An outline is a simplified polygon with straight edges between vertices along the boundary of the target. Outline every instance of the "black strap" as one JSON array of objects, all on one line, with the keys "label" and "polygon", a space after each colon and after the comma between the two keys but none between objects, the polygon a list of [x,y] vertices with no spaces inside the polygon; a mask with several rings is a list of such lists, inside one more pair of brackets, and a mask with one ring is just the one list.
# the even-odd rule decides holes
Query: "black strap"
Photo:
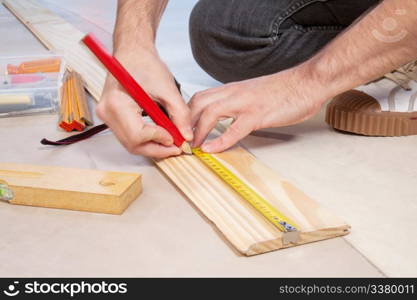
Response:
[{"label": "black strap", "polygon": [[41,140],[41,144],[45,145],[60,146],[65,145],[69,145],[86,139],[107,129],[109,128],[106,124],[102,124],[94,127],[84,132],[56,141],[51,141],[45,138]]},{"label": "black strap", "polygon": [[[106,124],[102,124],[94,127],[84,132],[70,136],[70,137],[66,138],[56,141],[51,141],[45,138],[41,140],[41,144],[44,145],[58,146],[67,145],[73,144],[89,138],[109,128]],[[181,92],[181,86],[175,78],[174,79],[175,83],[179,91]],[[158,105],[163,112],[167,115],[168,115],[167,111],[166,110],[163,106],[158,103]],[[147,116],[146,112],[142,112],[142,116]]]}]

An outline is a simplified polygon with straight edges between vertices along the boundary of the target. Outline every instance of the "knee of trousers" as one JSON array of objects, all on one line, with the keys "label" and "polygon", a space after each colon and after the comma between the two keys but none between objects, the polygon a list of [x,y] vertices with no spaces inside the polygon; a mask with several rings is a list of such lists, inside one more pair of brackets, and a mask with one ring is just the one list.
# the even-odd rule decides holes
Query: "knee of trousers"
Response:
[{"label": "knee of trousers", "polygon": [[252,50],[247,48],[246,44],[251,38],[247,36],[245,41],[242,40],[242,36],[227,25],[228,14],[230,10],[229,1],[219,0],[200,0],[195,6],[190,16],[189,25],[189,31],[191,47],[194,58],[201,68],[218,81],[223,82],[229,82],[242,80],[252,77],[257,77],[253,73],[253,68],[249,67],[250,63],[245,63],[247,62],[245,58],[249,57]]},{"label": "knee of trousers", "polygon": [[226,21],[231,17],[227,14],[231,13],[230,2],[222,0],[200,0],[194,8],[191,14],[189,22],[189,32],[192,51],[194,58],[201,68],[214,78],[223,83],[243,80],[273,73],[284,69],[289,68],[287,60],[280,60],[279,49],[276,48],[271,38],[267,36],[261,37],[237,31]]},{"label": "knee of trousers", "polygon": [[[216,57],[216,51],[220,51],[215,49],[217,42],[216,37],[212,32],[222,24],[213,24],[213,21],[217,23],[221,22],[220,17],[215,15],[217,10],[210,6],[211,0],[199,0],[192,10],[189,21],[189,33],[192,52],[194,58],[201,68],[214,78],[222,82],[226,81],[223,75],[225,70],[222,70],[221,64]],[[217,6],[219,2],[215,1]]]}]

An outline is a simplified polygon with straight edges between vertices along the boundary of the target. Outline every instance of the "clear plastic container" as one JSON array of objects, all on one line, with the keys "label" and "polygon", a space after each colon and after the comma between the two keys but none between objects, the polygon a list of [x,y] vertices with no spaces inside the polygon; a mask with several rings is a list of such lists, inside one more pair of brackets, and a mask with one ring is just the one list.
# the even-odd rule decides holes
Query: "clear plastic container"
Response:
[{"label": "clear plastic container", "polygon": [[46,55],[11,57],[0,57],[0,117],[7,117],[32,114],[45,113],[53,113],[57,111],[59,107],[60,90],[65,68],[65,64],[62,56],[53,54]]}]

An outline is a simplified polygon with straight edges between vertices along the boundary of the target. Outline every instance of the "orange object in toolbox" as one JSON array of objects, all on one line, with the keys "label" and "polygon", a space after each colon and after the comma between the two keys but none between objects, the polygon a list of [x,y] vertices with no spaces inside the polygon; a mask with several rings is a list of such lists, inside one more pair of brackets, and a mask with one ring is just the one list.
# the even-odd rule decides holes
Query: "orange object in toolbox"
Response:
[{"label": "orange object in toolbox", "polygon": [[60,72],[61,63],[61,59],[57,58],[47,58],[49,59],[44,59],[25,62],[21,63],[20,65],[16,66],[9,64],[7,66],[7,74],[17,74],[40,73],[56,73]]}]

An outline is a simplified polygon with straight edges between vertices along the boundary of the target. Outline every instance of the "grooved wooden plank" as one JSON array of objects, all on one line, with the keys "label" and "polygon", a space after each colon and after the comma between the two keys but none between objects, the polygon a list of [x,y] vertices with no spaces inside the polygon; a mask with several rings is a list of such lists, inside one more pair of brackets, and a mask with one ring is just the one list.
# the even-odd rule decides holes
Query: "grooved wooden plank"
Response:
[{"label": "grooved wooden plank", "polygon": [[64,55],[69,70],[74,70],[78,72],[84,80],[83,84],[97,102],[100,98],[107,73],[106,71],[98,61],[84,45],[79,42],[85,34],[63,19],[40,5],[34,0],[5,0],[3,3],[48,49]]},{"label": "grooved wooden plank", "polygon": [[[214,156],[248,184],[267,200],[300,226],[301,232],[299,241],[295,244],[285,244],[283,240],[283,234],[247,203],[205,166],[195,156],[183,155],[154,162],[191,201],[220,231],[238,251],[245,255],[253,255],[288,247],[335,237],[347,234],[350,227],[344,221],[329,212],[296,188],[260,162],[248,152],[240,148],[236,148]],[[100,63],[79,42],[83,34],[54,14],[38,5],[35,0],[5,0],[5,5],[50,49],[67,51],[67,60],[71,68],[80,73],[93,97],[98,101],[104,84],[106,73]]]},{"label": "grooved wooden plank", "polygon": [[241,179],[286,216],[293,220],[298,225],[301,232],[299,241],[295,243],[285,244],[283,233],[273,226],[259,213],[205,166],[197,157],[188,155],[169,158],[156,162],[157,166],[168,176],[224,235],[240,253],[248,256],[330,238],[347,234],[350,227],[345,222],[322,207],[288,182],[279,177],[276,173],[260,162],[253,156],[242,148],[237,147],[231,150],[213,155],[218,159]]},{"label": "grooved wooden plank", "polygon": [[142,190],[141,183],[141,175],[133,173],[103,171],[95,170],[30,165],[6,163],[0,163],[0,182],[6,183],[13,190],[14,198],[9,202],[13,204],[75,210],[115,214],[121,214],[129,205],[133,201],[138,197]]}]

